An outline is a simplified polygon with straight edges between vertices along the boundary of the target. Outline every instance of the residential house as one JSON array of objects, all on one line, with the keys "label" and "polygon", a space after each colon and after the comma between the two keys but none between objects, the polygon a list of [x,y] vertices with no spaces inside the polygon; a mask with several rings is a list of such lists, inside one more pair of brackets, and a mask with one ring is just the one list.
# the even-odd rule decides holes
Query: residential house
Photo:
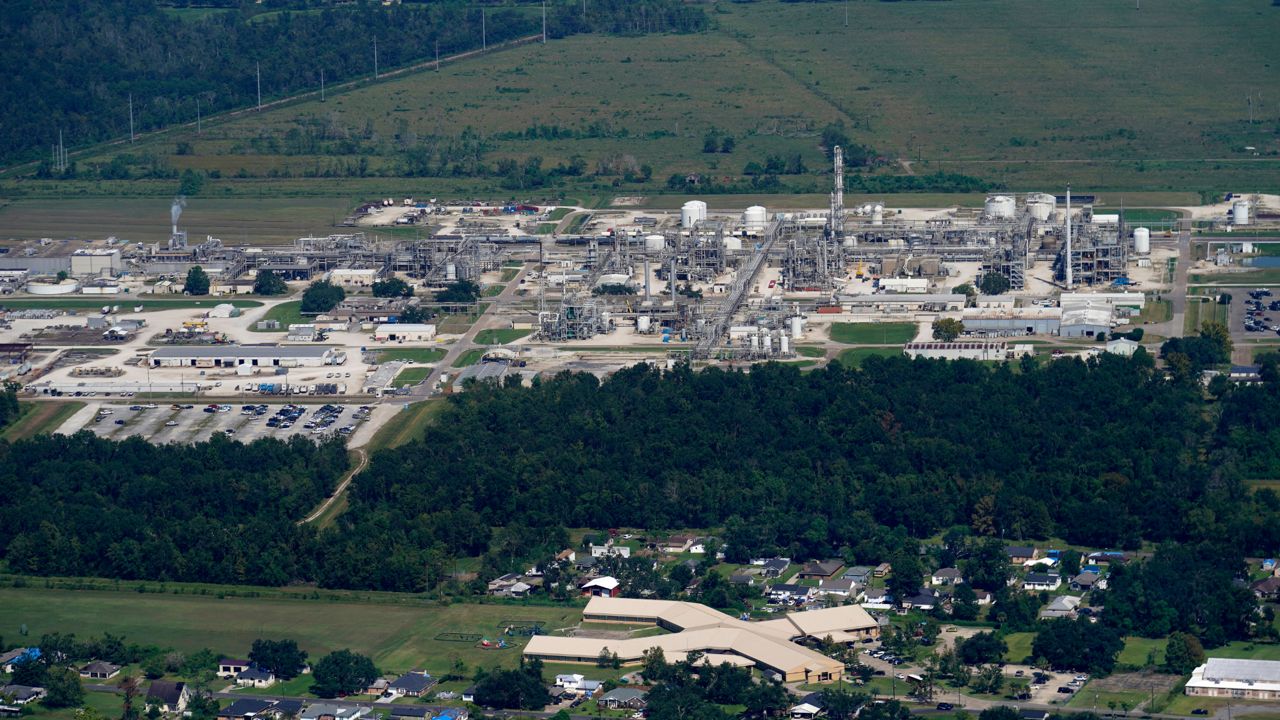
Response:
[{"label": "residential house", "polygon": [[687,551],[692,554],[706,554],[707,550],[707,542],[713,538],[698,537],[694,539]]},{"label": "residential house", "polygon": [[16,648],[0,655],[0,668],[5,673],[12,674],[16,664],[28,658],[35,659],[39,657],[39,648]]},{"label": "residential house", "polygon": [[297,718],[303,710],[303,701],[298,699],[284,699],[276,702],[267,712],[271,717],[280,720]]},{"label": "residential house", "polygon": [[902,605],[903,609],[914,609],[927,612],[931,611],[937,607],[939,599],[935,591],[930,588],[920,588],[918,592],[913,596],[903,600]]},{"label": "residential house", "polygon": [[1260,366],[1256,365],[1232,365],[1229,374],[1229,379],[1235,382],[1242,383],[1252,383],[1261,382]]},{"label": "residential house", "polygon": [[768,587],[767,596],[771,602],[790,603],[804,602],[809,600],[815,591],[814,587],[784,583],[779,583]]},{"label": "residential house", "polygon": [[1069,586],[1073,590],[1083,592],[1087,592],[1094,589],[1105,590],[1107,586],[1106,578],[1099,573],[1094,571],[1083,571],[1071,579]]},{"label": "residential house", "polygon": [[1038,549],[1032,546],[1006,546],[1006,554],[1010,563],[1014,565],[1021,565],[1039,558],[1040,554]]},{"label": "residential house", "polygon": [[276,705],[273,701],[257,699],[238,699],[218,713],[218,720],[251,720],[265,714]]},{"label": "residential house", "polygon": [[892,567],[890,563],[885,562],[879,564],[873,568],[872,573],[873,577],[880,578],[887,577],[892,570]]},{"label": "residential house", "polygon": [[825,698],[822,692],[814,692],[803,697],[800,703],[792,707],[789,712],[790,717],[794,720],[811,720],[823,712],[825,705]]},{"label": "residential house", "polygon": [[558,553],[555,558],[556,562],[565,562],[572,563],[576,561],[576,552],[571,549],[566,549]]},{"label": "residential house", "polygon": [[932,574],[931,581],[933,585],[940,586],[945,586],[962,584],[964,581],[962,573],[956,568],[943,568],[936,571]]},{"label": "residential house", "polygon": [[1099,551],[1090,553],[1087,558],[1091,563],[1108,564],[1123,564],[1128,561],[1128,557],[1126,553],[1117,551]]},{"label": "residential house", "polygon": [[1019,711],[1020,720],[1048,720],[1049,716],[1049,712],[1042,710],[1023,709]]},{"label": "residential house", "polygon": [[848,578],[865,587],[869,582],[872,576],[873,568],[869,566],[855,566],[846,570],[841,576],[843,578]]},{"label": "residential house", "polygon": [[992,604],[994,600],[993,594],[987,590],[975,589],[975,594],[978,606],[983,606]]},{"label": "residential house", "polygon": [[235,677],[240,673],[248,669],[252,665],[248,660],[229,658],[223,658],[218,661],[217,677],[225,679],[230,679]]},{"label": "residential house", "polygon": [[780,577],[786,572],[790,565],[790,558],[775,557],[767,559],[759,563],[763,569],[763,575],[767,578],[775,578]]},{"label": "residential house", "polygon": [[1055,598],[1038,612],[1040,619],[1075,618],[1077,614],[1077,610],[1081,603],[1081,598],[1076,596],[1064,595]]},{"label": "residential house", "polygon": [[736,586],[744,586],[749,587],[755,585],[756,575],[745,573],[735,573],[729,576],[729,584]]},{"label": "residential house", "polygon": [[381,696],[389,691],[390,681],[382,676],[372,681],[366,689],[364,694],[372,695],[376,697]]},{"label": "residential house", "polygon": [[147,708],[154,707],[164,713],[177,714],[185,711],[192,693],[186,683],[163,680],[153,680],[144,695]]},{"label": "residential house", "polygon": [[864,597],[861,606],[866,609],[888,609],[892,607],[895,599],[885,589],[881,588],[875,589],[869,588],[864,591]]},{"label": "residential house", "polygon": [[235,680],[235,684],[240,687],[267,688],[275,684],[276,678],[272,672],[253,666],[236,675]]},{"label": "residential house", "polygon": [[420,705],[392,704],[390,712],[390,717],[394,719],[399,718],[407,720],[428,720],[434,716],[431,708]]},{"label": "residential house", "polygon": [[674,554],[688,552],[696,538],[694,536],[682,535],[672,535],[665,540],[659,548],[664,552]]},{"label": "residential house", "polygon": [[1256,596],[1260,599],[1267,600],[1273,600],[1280,597],[1280,577],[1272,576],[1252,583],[1251,588]]},{"label": "residential house", "polygon": [[41,687],[22,685],[15,685],[11,684],[0,687],[0,695],[12,697],[14,704],[21,706],[42,699],[46,694],[46,690]]},{"label": "residential house", "polygon": [[573,562],[574,568],[581,572],[595,572],[595,569],[598,564],[598,558],[592,555],[578,556]]},{"label": "residential house", "polygon": [[80,668],[79,673],[80,677],[87,679],[98,680],[104,680],[113,678],[120,672],[121,666],[99,660],[95,660]]},{"label": "residential house", "polygon": [[816,593],[819,595],[829,595],[843,597],[856,597],[860,591],[860,587],[853,579],[839,578],[832,578],[820,580]]},{"label": "residential house", "polygon": [[547,691],[550,698],[550,705],[556,705],[572,699],[576,698],[576,694],[570,692],[561,687],[553,685],[547,687]]},{"label": "residential house", "polygon": [[803,579],[829,579],[833,578],[843,569],[844,563],[838,559],[831,559],[823,561],[815,561],[807,563],[798,574],[798,578]]},{"label": "residential house", "polygon": [[1262,561],[1261,568],[1264,572],[1273,573],[1277,567],[1277,561],[1273,558],[1267,558]]},{"label": "residential house", "polygon": [[436,684],[438,680],[423,672],[408,672],[390,683],[389,690],[396,694],[411,697],[420,697]]},{"label": "residential house", "polygon": [[578,689],[579,694],[585,697],[592,697],[602,689],[603,681],[587,679],[581,682]]},{"label": "residential house", "polygon": [[307,706],[299,716],[299,720],[357,720],[372,714],[371,708],[363,706],[340,706],[323,703],[316,703]]},{"label": "residential house", "polygon": [[575,674],[560,674],[555,676],[554,685],[557,687],[576,692],[581,683],[585,680],[585,675],[573,673]]},{"label": "residential house", "polygon": [[590,552],[593,557],[597,558],[617,556],[615,557],[629,558],[631,554],[630,546],[614,545],[611,539],[604,545],[590,545]]},{"label": "residential house", "polygon": [[466,709],[456,708],[446,708],[439,711],[436,715],[436,720],[468,720],[469,714]]},{"label": "residential house", "polygon": [[475,699],[476,685],[471,685],[462,691],[461,696],[462,701],[468,703],[474,703]]},{"label": "residential house", "polygon": [[583,584],[580,588],[581,595],[585,596],[606,597],[618,597],[620,593],[620,583],[616,578],[605,576],[603,577],[595,578]]},{"label": "residential house", "polygon": [[628,687],[619,687],[606,693],[597,699],[597,705],[604,708],[614,710],[622,709],[641,710],[647,705],[647,692]]},{"label": "residential house", "polygon": [[488,582],[488,595],[502,597],[526,597],[532,590],[534,586],[525,580],[521,575],[514,573],[508,573]]},{"label": "residential house", "polygon": [[1042,573],[1034,572],[1027,574],[1023,581],[1023,589],[1029,591],[1053,591],[1058,589],[1061,585],[1061,579],[1060,575],[1053,573]]}]

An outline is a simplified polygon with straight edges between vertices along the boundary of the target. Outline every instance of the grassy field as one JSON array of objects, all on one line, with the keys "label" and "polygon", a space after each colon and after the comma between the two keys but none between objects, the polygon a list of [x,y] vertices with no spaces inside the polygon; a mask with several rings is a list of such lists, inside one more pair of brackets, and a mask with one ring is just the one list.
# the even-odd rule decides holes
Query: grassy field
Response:
[{"label": "grassy field", "polygon": [[[86,692],[82,707],[89,708],[97,712],[97,717],[106,718],[113,718],[121,716],[123,703],[123,695],[104,692]],[[28,717],[34,720],[74,720],[79,708],[70,708],[48,709],[37,703],[25,706],[33,711],[28,715],[24,707],[23,717]]]},{"label": "grassy field", "polygon": [[[197,237],[211,233],[230,241],[286,240],[305,232],[324,232],[362,198],[401,196],[509,196],[498,178],[400,178],[404,137],[449,141],[470,127],[489,149],[484,162],[539,156],[547,169],[580,154],[589,165],[625,155],[653,168],[650,182],[621,183],[591,175],[528,196],[581,196],[589,206],[606,195],[654,196],[673,172],[740,178],[745,164],[773,154],[801,158],[808,172],[782,178],[793,193],[817,195],[807,206],[824,206],[828,169],[817,139],[826,124],[842,121],[851,140],[890,160],[882,172],[909,174],[962,173],[1025,191],[1059,187],[1066,176],[1080,189],[1124,191],[1124,202],[1149,206],[1165,202],[1131,193],[1276,187],[1280,171],[1271,106],[1252,124],[1244,97],[1280,81],[1273,37],[1280,33],[1280,15],[1264,0],[1218,3],[1172,0],[1138,11],[1130,4],[1093,0],[1064,4],[993,0],[981,3],[854,3],[844,24],[845,3],[718,3],[707,33],[629,38],[582,36],[522,47],[330,96],[250,115],[141,141],[128,151],[180,172],[188,168],[221,173],[191,203],[182,223]],[[5,181],[0,194],[17,198],[0,213],[0,237],[117,235],[130,240],[164,240],[173,180],[101,182]],[[288,148],[290,130],[307,135],[320,121],[328,137],[359,138],[359,155],[317,155]],[[370,178],[307,178],[315,169],[352,163],[367,156]],[[701,153],[708,132],[736,138],[732,153]],[[524,131],[541,126],[569,130],[555,139],[527,140]],[[76,156],[84,166],[112,158],[119,147]],[[555,104],[512,102],[512,92],[527,98],[556,97]],[[119,205],[103,195],[150,196]],[[1099,204],[1117,208],[1122,197],[1111,192]],[[249,213],[231,209],[242,201],[256,203]],[[190,142],[191,154],[177,155],[177,143]],[[262,199],[267,194],[313,199]]]},{"label": "grassy field", "polygon": [[875,344],[905,344],[916,336],[917,326],[911,323],[838,323],[831,324],[830,336],[833,341],[844,344],[866,345]]},{"label": "grassy field", "polygon": [[809,358],[821,358],[825,357],[825,349],[821,347],[815,346],[800,345],[795,347],[795,350],[798,355]]},{"label": "grassy field", "polygon": [[500,329],[487,329],[479,331],[476,335],[475,340],[476,344],[491,345],[498,345],[510,343],[523,338],[531,334],[533,330],[521,330],[506,328]]},{"label": "grassy field", "polygon": [[21,404],[22,412],[19,418],[0,431],[0,439],[12,442],[32,437],[39,434],[52,432],[86,404],[78,401],[25,402]]},{"label": "grassy field", "polygon": [[1155,661],[1157,665],[1164,662],[1165,650],[1167,643],[1167,639],[1151,639],[1131,636],[1125,638],[1125,644],[1118,658],[1120,664],[1142,667],[1147,664],[1148,657],[1153,651],[1155,654]]},{"label": "grassy field", "polygon": [[1193,298],[1189,298],[1186,307],[1186,312],[1184,318],[1184,333],[1188,335],[1195,334],[1205,322],[1214,322],[1227,323],[1229,310],[1228,306],[1217,303],[1210,298],[1205,298],[1200,302]]},{"label": "grassy field", "polygon": [[393,348],[378,351],[377,359],[380,363],[398,360],[409,361],[421,363],[433,363],[443,359],[446,353],[445,349],[437,348]]},{"label": "grassy field", "polygon": [[453,367],[457,368],[461,368],[476,364],[484,357],[485,350],[476,348],[468,350],[460,354],[453,363]]},{"label": "grassy field", "polygon": [[1208,657],[1234,658],[1280,661],[1280,644],[1270,644],[1252,643],[1236,641],[1219,648],[1205,651]]},{"label": "grassy field", "polygon": [[219,304],[230,304],[243,309],[263,306],[262,302],[257,300],[210,298],[201,300],[193,299],[171,299],[161,300],[139,299],[133,296],[105,296],[100,300],[68,299],[6,298],[0,302],[0,306],[10,309],[34,309],[87,310],[98,312],[105,305],[119,305],[123,311],[133,312],[133,308],[142,306],[142,312],[189,308],[203,308],[210,309]]},{"label": "grassy field", "polygon": [[1067,707],[1081,709],[1092,709],[1096,707],[1100,712],[1106,712],[1110,710],[1114,701],[1117,711],[1126,705],[1131,710],[1150,699],[1148,693],[1137,691],[1094,691],[1087,686],[1081,690],[1075,693],[1067,703]]},{"label": "grassy field", "polygon": [[301,314],[301,300],[297,301],[286,301],[271,308],[258,320],[277,320],[281,327],[277,330],[258,330],[256,321],[251,324],[248,329],[253,332],[276,333],[286,333],[290,324],[305,324],[310,320]]},{"label": "grassy field", "polygon": [[1005,654],[1005,661],[1013,663],[1019,663],[1025,660],[1031,653],[1031,649],[1035,634],[1031,632],[1021,632],[1004,635],[1004,639],[1008,648]]},{"label": "grassy field", "polygon": [[387,423],[375,433],[367,448],[369,452],[387,448],[394,448],[421,437],[425,428],[433,422],[446,407],[444,399],[437,398],[412,404],[401,413],[394,422]]},{"label": "grassy field", "polygon": [[431,374],[434,368],[426,367],[408,367],[399,372],[393,382],[394,385],[398,387],[406,384],[415,385],[423,381]]},{"label": "grassy field", "polygon": [[1262,286],[1280,284],[1280,268],[1267,268],[1241,272],[1223,273],[1189,273],[1188,282],[1192,285],[1207,285]]},{"label": "grassy field", "polygon": [[[170,231],[170,210],[175,183],[166,181],[154,197],[127,197],[148,191],[148,183],[103,186],[116,197],[27,198],[21,197],[0,201],[0,241],[38,239],[42,237],[100,239],[113,235],[129,242],[153,243],[167,241]],[[227,244],[257,245],[290,243],[298,237],[309,234],[328,235],[362,198],[358,196],[323,196],[301,199],[279,197],[276,190],[263,183],[256,196],[231,198],[213,197],[191,198],[180,219],[180,227],[188,231],[193,243],[209,235],[220,238]],[[39,184],[22,184],[23,190],[39,192]]]},{"label": "grassy field", "polygon": [[419,668],[438,674],[448,670],[456,658],[472,667],[497,665],[511,667],[517,665],[522,638],[507,638],[511,650],[483,650],[471,643],[436,640],[441,632],[474,633],[495,641],[501,634],[500,620],[540,620],[552,629],[577,623],[581,614],[576,608],[462,604],[440,607],[423,602],[412,606],[317,601],[154,594],[141,595],[133,592],[74,591],[0,588],[0,624],[15,628],[25,623],[32,637],[56,631],[88,638],[107,632],[125,636],[129,641],[171,647],[188,653],[207,646],[219,653],[238,655],[245,653],[254,639],[262,637],[293,638],[314,657],[343,648],[370,655],[383,671],[396,672]]},{"label": "grassy field", "polygon": [[901,355],[902,353],[901,349],[895,348],[873,347],[865,347],[861,348],[852,348],[841,351],[835,360],[849,367],[859,367],[864,359],[870,357],[889,357]]},{"label": "grassy field", "polygon": [[1159,299],[1146,302],[1141,312],[1134,323],[1137,325],[1141,325],[1145,323],[1159,323],[1166,322],[1171,318],[1172,312],[1172,305],[1170,301]]}]

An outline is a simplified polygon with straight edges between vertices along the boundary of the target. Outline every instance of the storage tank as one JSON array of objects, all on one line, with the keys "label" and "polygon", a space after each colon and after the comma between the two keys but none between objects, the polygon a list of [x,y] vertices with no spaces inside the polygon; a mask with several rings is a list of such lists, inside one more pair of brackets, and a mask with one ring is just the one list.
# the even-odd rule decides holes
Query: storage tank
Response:
[{"label": "storage tank", "polygon": [[767,211],[765,207],[756,205],[747,208],[744,214],[744,225],[750,231],[760,231],[764,229],[767,223]]},{"label": "storage tank", "polygon": [[785,334],[781,334],[779,348],[780,346],[780,353],[783,355],[789,355],[790,351],[789,338]]},{"label": "storage tank", "polygon": [[741,237],[729,235],[724,237],[724,249],[727,251],[740,251],[742,248],[742,241]]},{"label": "storage tank", "polygon": [[1138,227],[1133,231],[1134,245],[1135,252],[1139,254],[1149,254],[1151,246],[1150,243],[1150,229],[1143,227]]},{"label": "storage tank", "polygon": [[705,202],[694,200],[686,202],[682,207],[681,214],[682,228],[692,228],[696,222],[702,221],[706,219],[707,211],[707,206]]},{"label": "storage tank", "polygon": [[984,215],[990,219],[1010,219],[1014,217],[1016,213],[1016,203],[1013,197],[1005,195],[993,195],[987,197],[984,206]]},{"label": "storage tank", "polygon": [[884,219],[884,209],[883,205],[877,204],[871,208],[871,219],[872,225],[883,225]]},{"label": "storage tank", "polygon": [[1044,193],[1031,193],[1026,196],[1026,206],[1029,214],[1038,221],[1048,221],[1053,215],[1056,209],[1056,199],[1053,195]]},{"label": "storage tank", "polygon": [[665,237],[660,234],[651,234],[644,237],[644,246],[646,251],[655,252],[659,252],[665,249]]},{"label": "storage tank", "polygon": [[640,333],[648,333],[651,328],[651,318],[648,316],[639,316],[637,319],[637,331]]},{"label": "storage tank", "polygon": [[60,281],[55,278],[45,277],[33,279],[26,284],[26,292],[35,295],[62,295],[75,293],[80,287],[78,282],[72,279],[68,279]]},{"label": "storage tank", "polygon": [[793,316],[789,321],[790,325],[791,337],[794,339],[801,339],[803,335],[804,319],[802,316]]},{"label": "storage tank", "polygon": [[1250,208],[1248,200],[1238,200],[1232,204],[1232,224],[1240,226],[1250,225],[1250,220],[1249,214]]}]

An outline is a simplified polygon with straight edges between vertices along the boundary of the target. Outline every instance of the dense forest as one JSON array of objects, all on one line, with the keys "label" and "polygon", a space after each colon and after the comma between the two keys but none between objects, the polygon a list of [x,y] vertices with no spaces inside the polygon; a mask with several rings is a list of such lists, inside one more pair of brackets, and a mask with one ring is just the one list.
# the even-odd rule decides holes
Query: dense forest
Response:
[{"label": "dense forest", "polygon": [[84,431],[73,437],[46,435],[12,444],[0,443],[0,522],[7,528],[4,555],[10,572],[40,575],[78,575],[279,585],[314,575],[314,532],[294,522],[331,492],[348,465],[345,449],[338,440],[319,445],[299,436],[287,442],[265,439],[247,445],[216,437],[205,444],[157,446],[136,438],[114,443]]},{"label": "dense forest", "polygon": [[[730,560],[772,552],[801,558],[839,555],[861,563],[891,559],[938,532],[1027,541],[1058,537],[1087,546],[1133,548],[1151,540],[1173,549],[1115,581],[1116,620],[1136,631],[1153,617],[1172,630],[1212,626],[1228,638],[1244,630],[1232,607],[1195,612],[1150,589],[1223,585],[1242,571],[1241,554],[1273,554],[1280,546],[1280,499],[1268,488],[1249,493],[1246,477],[1274,476],[1280,465],[1280,443],[1266,441],[1280,424],[1280,392],[1274,383],[1206,395],[1196,380],[1168,381],[1144,354],[1132,361],[1104,354],[1100,359],[991,367],[974,363],[872,358],[859,371],[837,365],[807,373],[774,364],[743,371],[629,368],[602,382],[590,375],[564,374],[526,387],[477,386],[451,399],[443,417],[419,442],[377,453],[350,489],[350,508],[332,529],[320,532],[294,524],[329,491],[348,464],[340,444],[261,441],[246,446],[220,438],[204,444],[159,448],[137,440],[114,443],[85,434],[0,444],[0,516],[10,531],[2,552],[8,570],[24,573],[283,584],[300,580],[331,587],[424,591],[446,584],[458,558],[482,556],[482,579],[534,562],[569,544],[567,527],[719,528]],[[1177,569],[1204,568],[1198,577]]]},{"label": "dense forest", "polygon": [[[542,32],[542,18],[534,3],[511,3],[489,8],[483,22],[478,5],[454,0],[383,7],[378,3],[314,3],[305,11],[262,12],[265,8],[249,1],[193,19],[165,11],[153,0],[15,0],[0,4],[0,64],[7,68],[6,81],[0,88],[0,162],[47,158],[61,131],[70,147],[128,135],[132,97],[134,126],[138,132],[196,120],[198,110],[206,116],[219,111],[252,105],[257,99],[259,67],[263,100],[318,88],[322,71],[328,84],[374,75],[374,39],[381,72],[434,57],[437,45],[442,56],[480,47],[482,21],[490,44]],[[558,37],[587,32],[627,34],[702,30],[708,21],[702,10],[674,0],[593,0],[585,17],[577,0],[554,0],[548,4],[548,35]]]}]

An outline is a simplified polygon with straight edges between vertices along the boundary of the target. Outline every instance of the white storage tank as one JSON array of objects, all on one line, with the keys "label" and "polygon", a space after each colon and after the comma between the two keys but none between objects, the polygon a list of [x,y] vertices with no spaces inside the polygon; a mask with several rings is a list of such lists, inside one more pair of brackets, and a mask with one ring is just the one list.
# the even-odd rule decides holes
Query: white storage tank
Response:
[{"label": "white storage tank", "polygon": [[780,334],[780,350],[781,354],[786,355],[790,355],[790,351],[789,338],[784,334]]},{"label": "white storage tank", "polygon": [[748,231],[760,231],[764,229],[767,223],[768,215],[765,207],[756,205],[747,208],[744,214],[744,225]]},{"label": "white storage tank", "polygon": [[883,205],[877,204],[871,208],[871,219],[872,225],[883,225],[884,219],[884,209]]},{"label": "white storage tank", "polygon": [[1137,254],[1149,254],[1151,249],[1150,230],[1144,227],[1138,227],[1133,231],[1134,245],[1134,249]]},{"label": "white storage tank", "polygon": [[791,337],[794,339],[801,339],[803,335],[804,323],[804,317],[796,315],[789,319],[790,325]]},{"label": "white storage tank", "polygon": [[55,277],[43,277],[30,280],[26,286],[26,292],[35,295],[61,295],[74,293],[80,289],[79,283],[72,279],[59,280]]},{"label": "white storage tank", "polygon": [[1232,225],[1243,226],[1250,224],[1250,205],[1248,200],[1238,200],[1233,203],[1232,208]]},{"label": "white storage tank", "polygon": [[993,195],[987,197],[984,206],[984,215],[990,219],[1010,219],[1016,216],[1016,203],[1013,197],[1005,195]]},{"label": "white storage tank", "polygon": [[728,235],[724,237],[724,249],[727,251],[740,251],[742,248],[742,239],[737,236]]},{"label": "white storage tank", "polygon": [[1044,193],[1031,193],[1026,196],[1026,207],[1029,214],[1038,221],[1048,221],[1053,215],[1056,209],[1056,199],[1053,195]]},{"label": "white storage tank", "polygon": [[707,215],[707,207],[706,203],[702,201],[693,200],[687,202],[682,206],[681,215],[682,228],[692,228],[696,222],[705,220]]},{"label": "white storage tank", "polygon": [[644,246],[646,251],[655,252],[659,252],[665,249],[666,240],[664,236],[660,234],[651,234],[644,237]]},{"label": "white storage tank", "polygon": [[637,318],[637,331],[640,333],[646,333],[650,332],[651,326],[651,317],[642,315]]}]

